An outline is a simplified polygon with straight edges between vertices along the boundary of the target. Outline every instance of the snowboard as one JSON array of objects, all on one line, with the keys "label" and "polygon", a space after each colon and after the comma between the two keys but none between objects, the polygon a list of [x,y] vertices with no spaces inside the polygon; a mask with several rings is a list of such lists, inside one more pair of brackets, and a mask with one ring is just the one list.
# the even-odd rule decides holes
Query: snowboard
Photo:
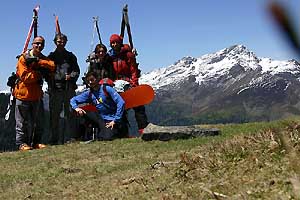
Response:
[{"label": "snowboard", "polygon": [[153,89],[150,85],[144,84],[139,85],[139,86],[131,88],[126,91],[122,93],[120,93],[121,97],[124,99],[125,103],[125,109],[129,109],[135,107],[141,106],[142,105],[146,105],[152,102],[154,99],[155,94]]},{"label": "snowboard", "polygon": [[[125,109],[128,109],[136,107],[143,105],[146,105],[150,103],[154,100],[155,95],[154,90],[150,85],[144,84],[142,84],[140,85],[129,89],[124,92],[120,93],[120,95],[123,99],[125,102]],[[86,111],[97,111],[95,106],[91,104],[87,104],[81,107],[81,108],[85,110]]]}]

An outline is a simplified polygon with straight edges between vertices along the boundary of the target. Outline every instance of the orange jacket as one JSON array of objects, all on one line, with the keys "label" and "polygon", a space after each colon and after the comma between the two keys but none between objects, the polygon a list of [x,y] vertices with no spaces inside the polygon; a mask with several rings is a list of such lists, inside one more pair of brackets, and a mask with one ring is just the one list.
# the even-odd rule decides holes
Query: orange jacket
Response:
[{"label": "orange jacket", "polygon": [[27,101],[35,101],[40,100],[43,94],[41,83],[42,78],[41,74],[38,70],[39,68],[43,68],[48,69],[53,72],[55,69],[55,63],[46,57],[42,55],[38,62],[34,62],[30,64],[26,64],[25,56],[23,54],[19,59],[17,65],[17,69],[16,73],[19,79],[19,80],[14,89],[13,94],[14,95],[16,99]]}]

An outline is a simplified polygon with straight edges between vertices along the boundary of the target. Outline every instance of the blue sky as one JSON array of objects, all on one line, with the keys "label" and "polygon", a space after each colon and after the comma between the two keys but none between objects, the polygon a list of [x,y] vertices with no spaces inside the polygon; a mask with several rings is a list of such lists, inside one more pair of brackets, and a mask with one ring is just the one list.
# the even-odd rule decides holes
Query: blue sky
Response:
[{"label": "blue sky", "polygon": [[[222,1],[218,0],[188,0],[184,1],[164,0],[153,0],[149,1],[135,0],[87,0],[83,1],[59,0],[22,1],[16,0],[10,0],[2,4],[0,13],[1,25],[1,35],[0,40],[1,44],[0,65],[2,70],[0,81],[0,90],[6,89],[7,78],[15,68],[17,61],[15,57],[22,51],[25,40],[32,17],[32,9],[38,4],[40,5],[38,34],[44,36],[46,40],[46,45],[43,53],[47,55],[56,48],[52,40],[55,33],[54,14],[58,15],[62,32],[68,36],[69,41],[66,48],[76,55],[83,74],[87,67],[85,60],[90,51],[93,31],[92,16],[99,16],[99,25],[103,43],[108,46],[109,36],[113,33],[120,33],[121,12],[124,5],[128,4],[130,21],[134,44],[139,53],[137,59],[143,72],[147,72],[157,68],[168,66],[185,56],[199,57],[205,54],[217,51],[235,44],[243,44],[260,57],[268,57],[281,60],[290,59],[295,57],[291,50],[266,11],[267,0],[253,0],[249,1],[235,0]],[[295,21],[298,31],[300,27],[299,5],[300,0],[284,1]],[[126,36],[124,42],[128,41]],[[98,42],[96,37],[94,43]]]}]

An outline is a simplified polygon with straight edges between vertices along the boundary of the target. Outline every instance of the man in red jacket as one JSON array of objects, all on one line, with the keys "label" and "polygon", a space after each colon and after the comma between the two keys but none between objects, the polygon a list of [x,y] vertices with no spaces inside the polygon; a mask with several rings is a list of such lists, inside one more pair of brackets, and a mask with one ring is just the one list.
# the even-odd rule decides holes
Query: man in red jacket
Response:
[{"label": "man in red jacket", "polygon": [[[111,56],[115,73],[115,80],[124,80],[129,82],[132,88],[139,85],[138,80],[139,76],[139,72],[135,56],[132,52],[130,46],[126,44],[123,44],[123,38],[117,34],[112,34],[110,38],[110,45],[112,49],[109,51],[109,55]],[[143,134],[143,131],[145,127],[149,124],[145,110],[145,106],[141,106],[133,108],[135,112],[135,116],[137,123],[139,131],[139,134]]]}]

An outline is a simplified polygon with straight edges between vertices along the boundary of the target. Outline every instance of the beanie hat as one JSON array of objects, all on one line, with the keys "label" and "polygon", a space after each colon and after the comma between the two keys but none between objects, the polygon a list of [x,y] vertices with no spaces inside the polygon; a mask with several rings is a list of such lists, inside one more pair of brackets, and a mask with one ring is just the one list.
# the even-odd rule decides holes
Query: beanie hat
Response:
[{"label": "beanie hat", "polygon": [[112,34],[110,38],[110,43],[116,42],[122,44],[123,43],[123,39],[120,35],[116,34]]}]

